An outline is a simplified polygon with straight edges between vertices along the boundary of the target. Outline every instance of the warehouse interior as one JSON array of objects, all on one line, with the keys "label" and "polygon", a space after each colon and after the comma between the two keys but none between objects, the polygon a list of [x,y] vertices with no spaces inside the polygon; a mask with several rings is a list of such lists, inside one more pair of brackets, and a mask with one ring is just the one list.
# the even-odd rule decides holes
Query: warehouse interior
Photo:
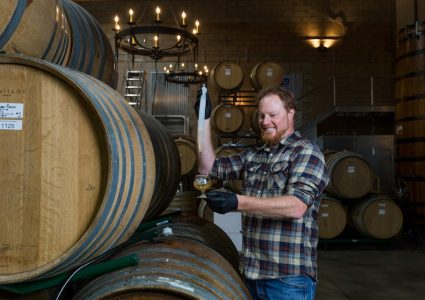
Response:
[{"label": "warehouse interior", "polygon": [[[212,139],[218,155],[230,155],[261,143],[257,121],[256,92],[267,85],[281,85],[296,96],[296,129],[320,148],[324,154],[331,178],[322,198],[319,212],[318,277],[316,299],[422,299],[424,293],[425,267],[425,1],[419,0],[219,0],[213,1],[179,0],[44,0],[37,3],[30,1],[11,1],[0,5],[0,48],[6,58],[0,57],[0,93],[3,104],[21,103],[28,95],[40,105],[2,106],[0,121],[0,164],[10,174],[1,182],[0,217],[4,229],[0,236],[0,299],[208,299],[217,293],[220,299],[250,299],[238,273],[238,257],[242,247],[241,212],[233,212],[223,215],[212,212],[193,185],[197,170],[196,148],[199,124],[193,108],[202,87],[207,87],[212,104]],[[182,282],[180,267],[190,265],[197,296],[171,286],[153,286],[148,268]],[[239,181],[213,181],[212,188],[241,193],[243,183]],[[162,251],[178,256],[175,269],[162,269]],[[128,266],[139,264],[139,276],[130,277],[125,268],[111,266],[117,261]],[[112,245],[124,250],[103,262]],[[206,257],[219,271],[207,271],[202,258]],[[204,290],[204,276],[214,278],[215,285]],[[145,248],[131,248],[140,241],[146,242]],[[22,139],[16,137],[23,129],[28,131]],[[26,204],[32,197],[39,199],[36,204]],[[228,278],[235,284],[227,287]]]}]

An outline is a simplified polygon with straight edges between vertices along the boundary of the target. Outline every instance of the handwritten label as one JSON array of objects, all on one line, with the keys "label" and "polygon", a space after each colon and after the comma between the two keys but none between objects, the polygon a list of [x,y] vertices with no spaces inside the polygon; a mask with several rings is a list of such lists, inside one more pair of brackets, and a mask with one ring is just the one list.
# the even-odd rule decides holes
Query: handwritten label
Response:
[{"label": "handwritten label", "polygon": [[0,130],[22,130],[22,125],[23,121],[22,121],[24,113],[24,107],[23,103],[0,103]]},{"label": "handwritten label", "polygon": [[0,103],[0,118],[21,119],[23,118],[23,104],[21,103]]}]

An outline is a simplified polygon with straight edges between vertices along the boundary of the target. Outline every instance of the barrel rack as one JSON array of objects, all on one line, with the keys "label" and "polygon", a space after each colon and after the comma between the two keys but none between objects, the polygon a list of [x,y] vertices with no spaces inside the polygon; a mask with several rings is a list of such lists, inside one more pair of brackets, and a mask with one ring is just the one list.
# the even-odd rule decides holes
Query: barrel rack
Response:
[{"label": "barrel rack", "polygon": [[[247,125],[245,123],[239,132],[233,133],[221,133],[217,132],[217,146],[242,147],[254,145],[259,145],[260,140],[258,135],[252,127],[246,129]],[[226,91],[220,91],[218,98],[218,104],[226,104],[233,105],[241,107],[244,111],[249,108],[253,110],[257,107],[256,94],[257,92],[254,90],[240,90],[232,92]]]}]

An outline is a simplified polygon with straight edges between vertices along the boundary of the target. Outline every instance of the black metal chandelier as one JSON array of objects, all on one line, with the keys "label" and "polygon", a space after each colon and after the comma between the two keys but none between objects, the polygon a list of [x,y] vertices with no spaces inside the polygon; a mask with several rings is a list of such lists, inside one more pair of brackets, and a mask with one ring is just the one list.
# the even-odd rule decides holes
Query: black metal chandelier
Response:
[{"label": "black metal chandelier", "polygon": [[175,64],[170,64],[169,68],[164,67],[165,74],[165,78],[168,82],[188,85],[189,84],[198,84],[203,83],[207,81],[209,71],[206,65],[203,69],[199,69],[197,63],[194,62],[187,64],[191,66],[187,69],[185,62],[181,62],[179,58]]},{"label": "black metal chandelier", "polygon": [[181,21],[178,27],[174,26],[163,25],[160,16],[160,7],[155,8],[156,17],[153,25],[145,25],[134,23],[134,13],[132,9],[129,10],[129,17],[128,28],[121,30],[118,16],[115,16],[115,40],[116,54],[120,48],[126,52],[135,55],[147,56],[156,61],[166,57],[178,57],[186,55],[192,52],[197,56],[198,42],[197,34],[199,34],[199,22],[195,21],[195,26],[192,32],[187,31],[187,26],[186,13],[183,11],[181,15]]}]

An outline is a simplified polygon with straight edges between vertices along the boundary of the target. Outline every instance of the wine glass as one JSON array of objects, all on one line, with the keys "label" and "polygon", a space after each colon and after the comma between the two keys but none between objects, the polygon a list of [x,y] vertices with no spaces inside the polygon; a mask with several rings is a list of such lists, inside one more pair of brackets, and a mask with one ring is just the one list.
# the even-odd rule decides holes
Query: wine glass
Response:
[{"label": "wine glass", "polygon": [[202,198],[200,199],[206,198],[205,191],[205,190],[209,189],[212,185],[212,182],[209,176],[204,174],[197,174],[195,177],[194,182],[194,186],[197,190],[201,191],[201,195],[197,198]]}]

